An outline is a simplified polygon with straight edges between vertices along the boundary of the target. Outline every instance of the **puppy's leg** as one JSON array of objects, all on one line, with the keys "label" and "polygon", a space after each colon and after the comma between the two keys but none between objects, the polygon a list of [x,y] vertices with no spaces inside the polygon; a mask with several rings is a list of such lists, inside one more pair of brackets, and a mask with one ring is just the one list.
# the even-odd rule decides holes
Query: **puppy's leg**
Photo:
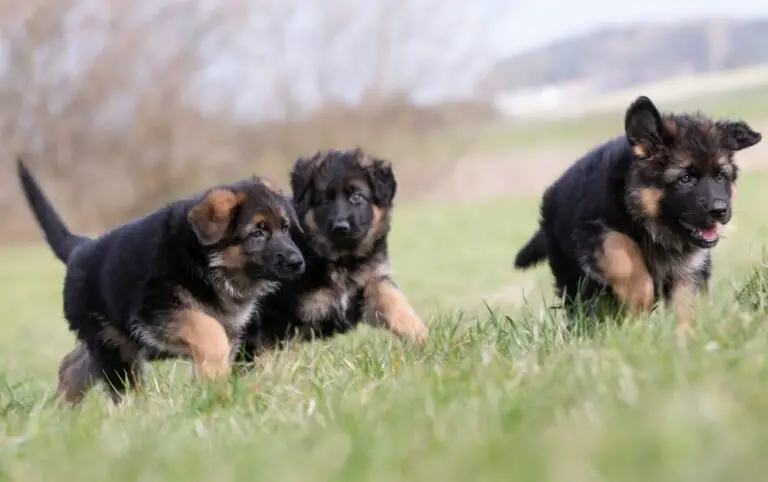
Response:
[{"label": "puppy's leg", "polygon": [[698,270],[697,275],[698,283],[697,283],[699,295],[706,299],[711,299],[711,290],[710,283],[712,266],[711,253],[707,253],[704,263]]},{"label": "puppy's leg", "polygon": [[66,402],[73,404],[79,403],[100,378],[100,372],[84,343],[78,340],[76,346],[71,352],[64,356],[60,364],[59,371],[59,382],[57,390],[57,394],[63,398]]},{"label": "puppy's leg", "polygon": [[211,379],[227,376],[230,372],[230,360],[231,352],[229,338],[223,326],[214,318],[198,310],[192,309],[185,309],[175,314],[174,318],[167,328],[167,335],[172,346],[177,346],[185,354],[192,358],[195,377]]},{"label": "puppy's leg", "polygon": [[418,341],[424,341],[428,335],[428,329],[422,320],[418,317],[405,296],[394,284],[390,279],[382,278],[371,281],[364,289],[365,302],[364,317],[365,322],[374,326],[384,325],[392,332],[401,337],[410,337]]},{"label": "puppy's leg", "polygon": [[678,333],[683,334],[694,335],[694,331],[691,325],[691,321],[693,310],[693,304],[696,292],[696,280],[687,277],[683,277],[674,281],[670,294],[670,302],[677,321],[677,327]]},{"label": "puppy's leg", "polygon": [[127,388],[133,389],[141,384],[145,365],[138,346],[125,332],[102,320],[99,324],[101,327],[97,333],[95,339],[88,339],[87,346],[92,362],[106,385],[112,399],[116,403],[120,402]]},{"label": "puppy's leg", "polygon": [[608,283],[619,300],[623,304],[634,314],[652,308],[654,301],[654,285],[645,263],[642,253],[638,245],[630,238],[623,234],[609,230],[603,236],[601,245],[594,255],[595,264],[600,274]]},{"label": "puppy's leg", "polygon": [[131,358],[125,356],[125,350],[117,347],[101,343],[96,346],[89,345],[89,350],[93,359],[101,370],[101,377],[107,388],[114,403],[119,403],[128,388],[133,389],[140,384],[142,379],[143,363],[138,357]]}]

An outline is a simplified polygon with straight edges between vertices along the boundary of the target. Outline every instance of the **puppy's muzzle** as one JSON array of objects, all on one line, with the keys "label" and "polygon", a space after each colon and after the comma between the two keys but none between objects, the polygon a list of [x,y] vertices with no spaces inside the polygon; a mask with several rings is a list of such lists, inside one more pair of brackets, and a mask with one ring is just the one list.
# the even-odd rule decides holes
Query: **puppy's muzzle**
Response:
[{"label": "puppy's muzzle", "polygon": [[298,252],[290,252],[284,254],[280,252],[277,256],[277,266],[280,271],[294,275],[299,275],[303,273],[305,269],[305,262],[303,256]]}]

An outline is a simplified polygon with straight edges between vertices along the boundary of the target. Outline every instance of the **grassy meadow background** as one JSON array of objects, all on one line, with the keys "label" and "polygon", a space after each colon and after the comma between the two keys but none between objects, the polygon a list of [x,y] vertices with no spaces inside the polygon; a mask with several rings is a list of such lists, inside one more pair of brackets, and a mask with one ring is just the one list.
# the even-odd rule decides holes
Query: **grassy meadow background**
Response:
[{"label": "grassy meadow background", "polygon": [[[60,408],[51,402],[59,359],[74,345],[61,314],[62,266],[42,243],[18,244],[0,249],[0,479],[26,481],[70,480],[122,480],[449,481],[676,481],[758,480],[768,469],[764,448],[768,442],[768,331],[763,310],[764,277],[754,278],[768,235],[768,172],[760,170],[768,150],[766,141],[742,155],[744,169],[738,184],[732,232],[715,248],[714,295],[710,304],[702,303],[695,322],[698,337],[683,346],[675,341],[672,317],[662,309],[630,326],[609,324],[590,337],[564,332],[559,314],[543,309],[552,298],[551,278],[545,265],[525,273],[512,270],[514,253],[535,229],[539,190],[587,147],[622,131],[621,111],[573,120],[494,126],[474,140],[471,156],[444,166],[461,174],[467,165],[497,182],[492,185],[458,175],[457,185],[446,184],[444,193],[419,202],[402,202],[395,211],[391,250],[396,279],[431,326],[431,338],[424,348],[397,341],[384,332],[366,328],[328,342],[294,346],[266,357],[255,371],[222,390],[190,384],[187,362],[154,364],[144,390],[116,408],[98,388],[79,409]],[[768,135],[768,90],[756,90],[660,106],[665,109],[699,107],[715,115],[741,116]],[[737,299],[737,292],[746,286],[748,298]]]}]

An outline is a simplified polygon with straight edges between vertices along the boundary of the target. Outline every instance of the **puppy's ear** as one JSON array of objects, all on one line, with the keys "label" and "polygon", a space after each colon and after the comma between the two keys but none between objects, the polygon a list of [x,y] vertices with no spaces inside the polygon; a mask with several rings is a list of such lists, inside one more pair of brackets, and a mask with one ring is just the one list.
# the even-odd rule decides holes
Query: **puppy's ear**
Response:
[{"label": "puppy's ear", "polygon": [[383,206],[390,206],[393,202],[397,188],[396,180],[390,162],[382,159],[373,158],[367,170],[369,180],[375,200],[375,204]]},{"label": "puppy's ear", "polygon": [[187,217],[191,227],[201,243],[205,246],[212,245],[222,240],[232,220],[234,211],[245,199],[245,193],[235,193],[227,189],[220,189],[216,188],[207,192],[200,201],[189,210]]},{"label": "puppy's ear", "polygon": [[299,221],[297,213],[294,207],[291,197],[284,197],[285,203],[285,208],[291,224],[299,233],[303,234],[304,232]]},{"label": "puppy's ear", "polygon": [[660,149],[666,146],[672,138],[671,134],[666,127],[658,110],[648,96],[639,96],[628,108],[625,115],[625,133],[632,147],[635,154],[638,158],[646,158],[651,156]]},{"label": "puppy's ear", "polygon": [[284,197],[284,192],[282,188],[276,183],[270,179],[265,177],[253,176],[253,179],[275,194],[281,197]]},{"label": "puppy's ear", "polygon": [[314,156],[310,157],[302,157],[297,160],[294,165],[291,172],[290,177],[291,188],[293,196],[293,201],[298,204],[302,202],[304,199],[315,171],[319,162],[318,153]]},{"label": "puppy's ear", "polygon": [[758,144],[762,138],[761,133],[754,130],[744,121],[721,121],[716,124],[722,131],[722,143],[723,147],[732,151],[738,151]]}]

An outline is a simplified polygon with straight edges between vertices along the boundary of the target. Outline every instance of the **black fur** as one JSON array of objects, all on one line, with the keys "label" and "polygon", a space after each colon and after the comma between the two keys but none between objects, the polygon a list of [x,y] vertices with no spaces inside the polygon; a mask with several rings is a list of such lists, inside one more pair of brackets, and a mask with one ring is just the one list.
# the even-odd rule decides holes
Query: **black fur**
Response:
[{"label": "black fur", "polygon": [[521,248],[516,256],[514,263],[516,268],[526,268],[532,266],[545,259],[547,255],[546,237],[541,229],[538,229],[525,245]]},{"label": "black fur", "polygon": [[52,250],[59,260],[66,263],[71,253],[78,246],[90,240],[86,237],[72,234],[52,207],[50,202],[38,186],[33,177],[24,164],[21,158],[17,158],[17,168],[25,197],[38,218],[46,239]]},{"label": "black fur", "polygon": [[19,160],[19,176],[30,205],[51,246],[67,266],[63,291],[64,313],[71,329],[87,348],[91,363],[103,374],[103,381],[113,389],[113,399],[118,400],[126,385],[138,384],[146,349],[162,350],[182,356],[190,354],[176,341],[169,341],[169,319],[179,310],[196,309],[214,316],[224,327],[235,346],[239,332],[259,298],[276,288],[279,281],[300,275],[303,271],[303,258],[287,232],[291,205],[258,178],[223,186],[189,198],[173,202],[143,217],[121,225],[94,239],[75,236],[69,233],[25,166]]},{"label": "black fur", "polygon": [[554,276],[557,294],[570,306],[578,299],[593,299],[610,287],[596,263],[606,233],[613,231],[627,236],[639,246],[656,288],[653,295],[669,298],[672,287],[684,276],[695,278],[701,287],[706,287],[711,273],[710,249],[718,240],[712,238],[710,227],[730,221],[731,184],[736,180],[738,168],[732,163],[732,153],[758,143],[762,137],[742,121],[714,121],[702,115],[661,115],[647,97],[639,97],[627,110],[625,125],[626,133],[595,148],[568,168],[545,192],[542,199],[540,227],[517,255],[514,265],[523,269],[547,258]]},{"label": "black fur", "polygon": [[[282,284],[281,288],[264,300],[259,311],[254,313],[246,335],[241,360],[250,361],[263,350],[292,339],[305,340],[328,337],[349,331],[365,318],[367,300],[366,287],[382,279],[394,286],[389,267],[387,240],[390,224],[390,215],[397,187],[394,175],[388,162],[368,156],[360,149],[323,151],[297,161],[291,173],[291,183],[296,211],[304,233],[295,232],[294,237],[306,260],[306,269],[302,277]],[[326,302],[318,302],[315,310],[308,309],[309,299],[326,291],[329,297]]]}]

